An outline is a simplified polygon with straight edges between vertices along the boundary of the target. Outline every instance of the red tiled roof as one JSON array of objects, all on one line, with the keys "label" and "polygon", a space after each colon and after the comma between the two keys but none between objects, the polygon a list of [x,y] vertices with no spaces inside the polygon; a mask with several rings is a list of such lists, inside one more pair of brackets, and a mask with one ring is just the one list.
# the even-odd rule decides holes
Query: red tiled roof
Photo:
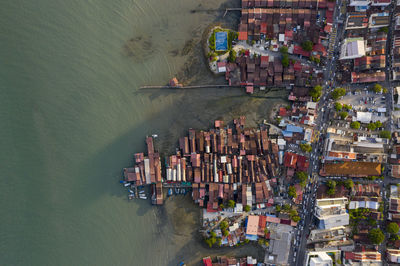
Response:
[{"label": "red tiled roof", "polygon": [[247,32],[239,32],[238,39],[239,40],[247,40],[248,39],[248,35]]},{"label": "red tiled roof", "polygon": [[303,50],[304,49],[300,46],[296,46],[298,45],[294,46],[294,49],[293,54],[297,54],[308,57],[310,56],[310,52]]}]

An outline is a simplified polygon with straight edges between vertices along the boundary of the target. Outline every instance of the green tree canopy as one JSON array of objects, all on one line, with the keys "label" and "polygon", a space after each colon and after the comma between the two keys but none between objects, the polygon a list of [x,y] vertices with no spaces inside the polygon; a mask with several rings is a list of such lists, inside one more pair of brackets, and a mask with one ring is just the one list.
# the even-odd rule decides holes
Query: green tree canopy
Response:
[{"label": "green tree canopy", "polygon": [[295,222],[299,222],[300,221],[300,217],[297,215],[296,215],[292,217],[292,220]]},{"label": "green tree canopy", "polygon": [[289,65],[289,58],[288,54],[283,54],[282,57],[281,62],[283,66],[284,67],[288,67]]},{"label": "green tree canopy", "polygon": [[393,222],[392,222],[388,224],[386,228],[386,231],[391,234],[397,234],[399,230],[399,225],[397,223]]},{"label": "green tree canopy", "polygon": [[227,228],[228,228],[229,225],[227,221],[226,222],[225,220],[221,222],[220,225],[220,229],[223,230]]},{"label": "green tree canopy", "polygon": [[374,244],[378,245],[382,243],[384,241],[385,237],[383,233],[380,229],[376,228],[369,230],[369,232],[368,237],[370,241]]},{"label": "green tree canopy", "polygon": [[229,52],[228,61],[230,62],[234,62],[236,61],[237,53],[235,50],[231,49]]},{"label": "green tree canopy", "polygon": [[372,122],[368,124],[367,127],[370,131],[374,131],[376,128],[376,127],[375,123],[372,123]]},{"label": "green tree canopy", "polygon": [[343,104],[343,109],[346,109],[348,111],[352,110],[352,106],[348,104]]},{"label": "green tree canopy", "polygon": [[313,47],[313,42],[312,42],[309,40],[305,41],[304,41],[301,46],[302,46],[303,50],[308,51],[312,51]]},{"label": "green tree canopy", "polygon": [[391,132],[386,130],[380,132],[380,136],[381,138],[385,138],[390,139],[391,137]]},{"label": "green tree canopy", "polygon": [[322,86],[318,85],[316,86],[309,91],[310,96],[312,97],[314,102],[318,101],[322,94]]},{"label": "green tree canopy", "polygon": [[352,123],[351,121],[350,127],[354,129],[359,129],[360,127],[360,123],[357,121],[353,121]]},{"label": "green tree canopy", "polygon": [[339,113],[339,114],[342,120],[343,119],[344,120],[348,115],[348,113],[344,111],[342,112]]},{"label": "green tree canopy", "polygon": [[235,206],[235,201],[231,200],[229,200],[228,203],[228,207],[230,208],[234,208]]},{"label": "green tree canopy", "polygon": [[374,84],[373,88],[372,88],[375,93],[378,93],[382,91],[382,86],[380,84],[376,83],[377,84]]},{"label": "green tree canopy", "polygon": [[326,184],[328,187],[329,188],[336,188],[336,182],[333,180],[328,180]]},{"label": "green tree canopy", "polygon": [[280,52],[283,54],[287,54],[288,52],[288,47],[287,46],[283,46],[280,48]]},{"label": "green tree canopy", "polygon": [[383,127],[382,126],[381,120],[380,122],[379,120],[375,122],[376,129],[377,128]]},{"label": "green tree canopy", "polygon": [[344,185],[346,188],[351,189],[354,185],[353,181],[350,179],[346,179],[348,180],[344,181]]},{"label": "green tree canopy", "polygon": [[283,210],[285,211],[289,211],[291,208],[292,207],[288,204],[284,204],[283,206]]},{"label": "green tree canopy", "polygon": [[300,144],[300,147],[303,152],[311,152],[312,150],[312,146],[310,144],[304,143],[306,144]]},{"label": "green tree canopy", "polygon": [[282,211],[281,210],[281,206],[280,205],[276,205],[275,207],[275,211],[278,212]]},{"label": "green tree canopy", "polygon": [[343,107],[343,105],[341,103],[337,102],[335,102],[335,107],[336,111],[341,111]]},{"label": "green tree canopy", "polygon": [[252,208],[248,205],[247,204],[244,208],[244,209],[245,212],[249,212],[251,209]]},{"label": "green tree canopy", "polygon": [[336,100],[345,95],[346,94],[346,90],[343,88],[335,88],[331,95],[334,100]]},{"label": "green tree canopy", "polygon": [[294,186],[290,186],[288,190],[288,196],[292,198],[296,198],[297,197],[296,190]]}]

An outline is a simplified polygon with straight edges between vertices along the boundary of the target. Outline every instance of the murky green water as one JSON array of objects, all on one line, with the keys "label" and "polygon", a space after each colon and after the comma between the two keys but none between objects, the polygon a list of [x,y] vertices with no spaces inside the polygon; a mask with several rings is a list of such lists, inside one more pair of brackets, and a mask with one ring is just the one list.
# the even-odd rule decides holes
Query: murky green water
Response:
[{"label": "murky green water", "polygon": [[257,110],[248,116],[258,120],[267,115],[272,100],[248,98],[240,90],[214,89],[191,91],[154,91],[138,92],[138,86],[146,84],[165,84],[171,76],[183,71],[185,61],[191,59],[192,65],[185,73],[199,73],[199,82],[209,83],[203,61],[191,53],[182,56],[184,44],[193,38],[198,42],[204,29],[217,17],[218,13],[190,12],[194,8],[216,8],[224,1],[203,1],[191,0],[158,1],[118,0],[113,1],[3,0],[0,10],[0,206],[0,265],[173,265],[181,259],[187,259],[191,256],[185,252],[185,244],[192,243],[191,233],[185,233],[176,244],[175,231],[168,223],[165,209],[153,209],[148,202],[127,202],[126,193],[119,183],[122,168],[132,164],[133,153],[144,149],[144,136],[154,133],[159,133],[158,148],[172,149],[176,143],[176,138],[189,127],[208,127],[213,119],[230,117]]}]

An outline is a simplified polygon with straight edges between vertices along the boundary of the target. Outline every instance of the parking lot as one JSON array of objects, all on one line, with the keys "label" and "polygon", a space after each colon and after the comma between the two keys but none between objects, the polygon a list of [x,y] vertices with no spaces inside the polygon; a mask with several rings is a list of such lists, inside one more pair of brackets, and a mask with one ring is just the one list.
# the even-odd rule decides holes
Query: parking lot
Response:
[{"label": "parking lot", "polygon": [[[388,119],[386,116],[386,97],[381,94],[377,94],[373,92],[372,92],[365,89],[352,92],[348,92],[342,99],[337,101],[343,104],[347,104],[352,106],[354,111],[372,112],[372,121],[378,121],[384,122]],[[348,113],[355,116],[355,112],[350,112]]]}]

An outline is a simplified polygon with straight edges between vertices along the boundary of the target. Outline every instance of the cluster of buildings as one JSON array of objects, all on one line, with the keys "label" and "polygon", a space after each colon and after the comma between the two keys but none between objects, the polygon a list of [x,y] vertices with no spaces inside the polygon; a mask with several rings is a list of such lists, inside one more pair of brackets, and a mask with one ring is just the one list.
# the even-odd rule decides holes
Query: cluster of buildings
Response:
[{"label": "cluster of buildings", "polygon": [[125,182],[137,187],[152,184],[157,204],[163,204],[162,186],[187,187],[191,188],[193,200],[202,207],[206,207],[210,211],[220,211],[220,205],[232,200],[243,205],[252,207],[257,204],[263,204],[270,206],[274,203],[273,196],[279,173],[279,147],[276,139],[269,137],[268,130],[264,125],[259,128],[245,128],[245,117],[241,118],[233,121],[233,126],[224,126],[222,121],[215,121],[215,128],[206,131],[190,129],[188,136],[180,138],[179,145],[175,154],[166,157],[162,171],[159,153],[154,151],[152,136],[146,138],[148,153],[147,157],[142,153],[135,154],[135,163],[133,167],[123,169]]},{"label": "cluster of buildings", "polygon": [[[318,63],[328,57],[327,48],[332,27],[335,2],[326,0],[310,1],[303,0],[267,1],[249,1],[243,0],[242,5],[240,23],[238,29],[238,42],[234,48],[239,54],[234,62],[229,62],[225,59],[218,63],[218,69],[224,73],[230,85],[245,86],[248,93],[253,93],[255,87],[262,89],[266,87],[278,87],[294,89],[292,95],[299,98],[307,96],[309,88],[322,84],[323,76],[322,68],[308,60],[309,58]],[[282,64],[283,53],[279,51],[283,47],[287,50],[287,62]],[[311,49],[304,50],[301,45],[305,42],[311,42]]]},{"label": "cluster of buildings", "polygon": [[333,195],[327,195],[327,185],[322,185],[318,188],[314,214],[314,222],[307,240],[307,245],[308,249],[305,261],[305,265],[382,265],[382,254],[370,240],[368,236],[369,231],[377,227],[378,223],[383,220],[382,192],[379,184],[355,184],[352,186],[346,186],[339,182]]},{"label": "cluster of buildings", "polygon": [[386,59],[387,52],[386,45],[390,22],[390,13],[389,6],[392,1],[384,0],[352,0],[347,3],[347,16],[343,26],[345,31],[338,56],[340,60],[340,72],[337,78],[343,83],[371,83],[382,82],[386,80],[386,74],[385,69],[387,64]]},{"label": "cluster of buildings", "polygon": [[393,17],[394,21],[394,24],[392,28],[393,32],[392,37],[392,49],[391,54],[392,60],[391,69],[392,79],[395,80],[400,80],[400,1],[396,1],[396,5],[394,9]]},{"label": "cluster of buildings", "polygon": [[229,266],[233,265],[238,266],[253,266],[258,265],[257,263],[257,259],[256,259],[251,256],[249,256],[241,258],[230,257],[224,256],[217,256],[214,260],[210,257],[204,257],[202,261],[204,266]]}]

